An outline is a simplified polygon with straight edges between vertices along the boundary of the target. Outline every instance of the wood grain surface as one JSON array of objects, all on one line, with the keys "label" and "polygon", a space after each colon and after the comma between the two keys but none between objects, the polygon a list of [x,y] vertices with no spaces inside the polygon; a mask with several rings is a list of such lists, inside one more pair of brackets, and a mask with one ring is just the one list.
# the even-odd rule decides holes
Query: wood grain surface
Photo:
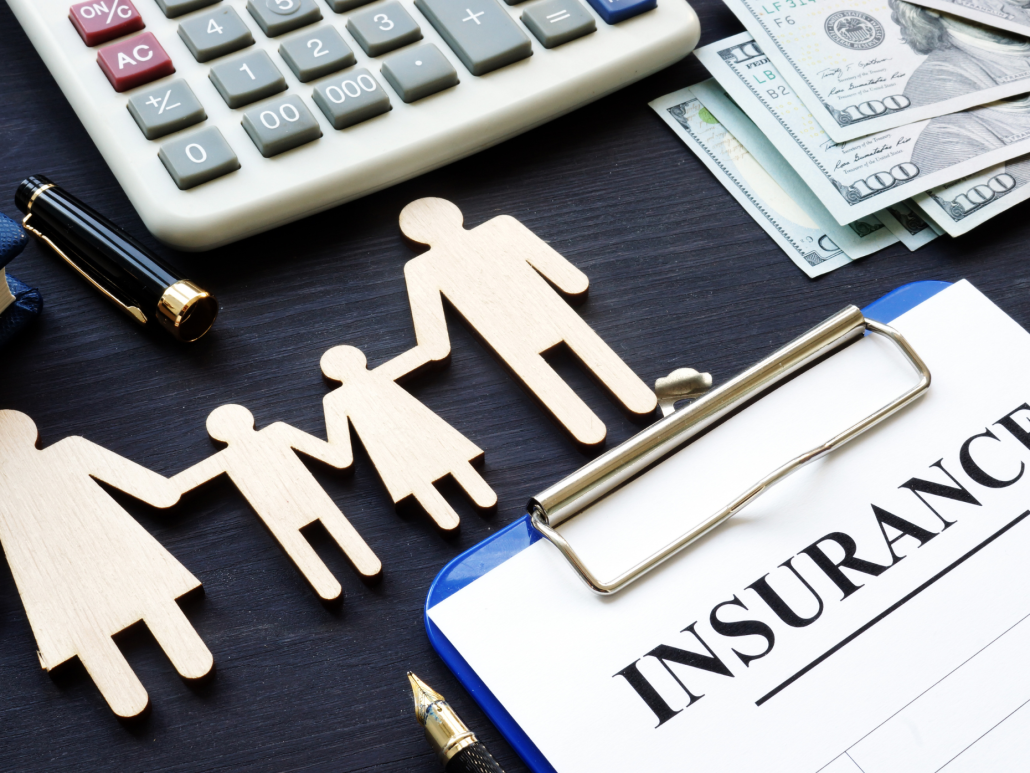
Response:
[{"label": "wood grain surface", "polygon": [[[679,367],[695,367],[721,382],[848,303],[866,304],[905,281],[968,278],[1023,325],[1030,325],[1030,274],[1026,253],[1030,210],[1019,206],[959,240],[939,239],[915,254],[898,245],[812,282],[801,273],[648,107],[647,101],[705,77],[691,58],[614,95],[459,163],[337,209],[208,254],[176,255],[151,239],[5,4],[0,4],[4,74],[0,84],[0,208],[14,217],[13,189],[27,174],[44,173],[174,261],[219,297],[223,307],[214,332],[196,345],[180,346],[160,332],[141,330],[34,244],[8,270],[45,293],[46,310],[33,329],[1,353],[0,406],[32,415],[46,444],[77,434],[167,476],[189,468],[215,451],[204,422],[215,407],[236,402],[254,412],[258,429],[280,421],[325,439],[322,400],[334,385],[323,380],[318,359],[333,345],[360,347],[374,368],[415,345],[402,267],[415,254],[397,228],[404,205],[425,195],[446,198],[459,206],[470,229],[502,213],[517,218],[590,277],[590,296],[577,311],[649,385]],[[411,669],[446,696],[509,773],[527,770],[435,655],[423,629],[423,604],[429,584],[448,560],[521,515],[528,498],[587,460],[452,313],[449,327],[453,352],[450,367],[409,381],[404,387],[487,453],[482,473],[499,498],[498,511],[482,516],[460,491],[447,496],[461,515],[461,529],[445,536],[421,514],[398,513],[359,444],[353,474],[344,478],[316,464],[310,469],[385,566],[380,583],[365,586],[327,534],[317,528],[304,531],[344,590],[344,604],[324,607],[225,477],[170,510],[157,510],[114,495],[203,585],[205,593],[182,604],[185,613],[215,657],[215,674],[198,685],[182,681],[146,629],[134,628],[117,640],[151,696],[152,711],[140,723],[118,723],[84,670],[74,662],[48,675],[40,669],[29,624],[5,562],[0,571],[0,769],[23,771],[360,771],[426,773],[439,770],[414,717],[405,671]],[[549,358],[607,425],[609,446],[639,430],[565,354]],[[704,44],[742,30],[719,0],[697,0]]]}]

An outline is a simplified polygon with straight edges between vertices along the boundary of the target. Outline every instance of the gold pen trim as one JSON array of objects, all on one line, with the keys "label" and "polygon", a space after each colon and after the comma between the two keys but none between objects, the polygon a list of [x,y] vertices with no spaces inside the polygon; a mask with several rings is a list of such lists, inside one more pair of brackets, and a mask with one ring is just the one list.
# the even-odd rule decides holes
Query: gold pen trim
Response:
[{"label": "gold pen trim", "polygon": [[426,738],[444,766],[458,753],[477,742],[476,737],[460,719],[442,696],[409,671],[407,675],[412,688],[417,719],[424,728]]},{"label": "gold pen trim", "polygon": [[31,211],[32,205],[36,198],[40,195],[45,191],[55,187],[55,184],[51,183],[42,186],[35,190],[26,205],[26,209]]},{"label": "gold pen trim", "polygon": [[180,280],[166,289],[157,305],[157,321],[178,340],[185,342],[193,342],[205,335],[212,327],[218,312],[218,305],[214,296],[187,280]]}]

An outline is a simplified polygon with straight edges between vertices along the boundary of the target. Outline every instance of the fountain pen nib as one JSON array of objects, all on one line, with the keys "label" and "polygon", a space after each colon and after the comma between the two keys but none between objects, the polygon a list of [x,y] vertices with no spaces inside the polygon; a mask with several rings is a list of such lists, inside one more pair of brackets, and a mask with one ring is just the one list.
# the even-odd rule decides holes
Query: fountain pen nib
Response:
[{"label": "fountain pen nib", "polygon": [[427,714],[432,704],[444,700],[443,696],[438,693],[430,687],[413,673],[409,671],[407,675],[413,691],[414,705],[418,721],[421,725],[426,726]]}]

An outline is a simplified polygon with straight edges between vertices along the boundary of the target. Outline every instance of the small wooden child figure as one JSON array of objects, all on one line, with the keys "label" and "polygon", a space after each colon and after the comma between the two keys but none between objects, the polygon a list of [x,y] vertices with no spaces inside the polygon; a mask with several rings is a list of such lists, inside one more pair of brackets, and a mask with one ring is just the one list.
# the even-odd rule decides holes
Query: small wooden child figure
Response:
[{"label": "small wooden child figure", "polygon": [[37,429],[28,415],[3,409],[0,413],[0,538],[37,642],[40,664],[48,671],[77,655],[115,714],[127,718],[141,714],[149,703],[148,694],[111,637],[142,619],[182,677],[195,680],[211,672],[213,656],[174,600],[202,584],[96,483],[95,478],[155,507],[168,508],[177,503],[180,494],[168,480],[80,437],[70,437],[39,451]]},{"label": "small wooden child figure", "polygon": [[213,410],[207,421],[207,429],[212,438],[228,445],[225,449],[171,479],[184,494],[222,474],[227,474],[319,596],[328,601],[340,598],[342,587],[301,533],[302,528],[319,520],[360,573],[368,578],[378,575],[382,568],[380,561],[298,457],[298,452],[340,469],[348,467],[353,461],[350,446],[331,445],[284,423],[275,423],[259,431],[254,430],[254,416],[240,405],[226,405]]},{"label": "small wooden child figure", "polygon": [[435,482],[450,474],[479,507],[484,509],[496,506],[497,496],[470,463],[482,459],[483,451],[396,383],[394,379],[405,375],[407,352],[369,372],[363,352],[351,346],[337,346],[322,355],[321,366],[326,377],[343,384],[323,399],[329,442],[350,453],[350,423],[361,440],[395,504],[412,495],[442,529],[451,530],[459,526],[459,517],[435,487]]},{"label": "small wooden child figure", "polygon": [[549,282],[569,297],[582,295],[588,291],[588,277],[516,219],[501,215],[471,230],[464,229],[462,213],[453,203],[437,198],[423,198],[406,206],[400,216],[401,231],[411,240],[431,246],[430,250],[406,263],[405,274],[418,347],[431,361],[445,360],[451,349],[441,295],[447,298],[470,325],[579,443],[589,446],[603,442],[607,433],[604,424],[540,355],[564,342],[592,373],[629,412],[642,416],[654,412],[657,396],[556,292]]}]

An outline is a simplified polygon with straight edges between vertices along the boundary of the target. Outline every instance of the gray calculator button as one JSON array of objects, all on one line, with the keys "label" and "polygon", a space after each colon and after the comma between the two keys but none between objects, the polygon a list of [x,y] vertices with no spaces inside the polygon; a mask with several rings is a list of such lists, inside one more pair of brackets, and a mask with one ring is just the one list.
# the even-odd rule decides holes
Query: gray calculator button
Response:
[{"label": "gray calculator button", "polygon": [[153,140],[203,121],[207,118],[206,112],[185,80],[173,80],[131,97],[128,103],[128,110],[148,140]]},{"label": "gray calculator button", "polygon": [[186,13],[215,4],[221,0],[156,0],[158,5],[167,18],[174,18]]},{"label": "gray calculator button", "polygon": [[178,33],[198,62],[204,62],[239,50],[253,44],[254,40],[252,33],[232,7],[224,7],[188,19],[179,24]]},{"label": "gray calculator button", "polygon": [[248,0],[247,8],[266,35],[274,37],[318,21],[322,19],[321,10],[314,0]]},{"label": "gray calculator button", "polygon": [[383,61],[382,74],[405,103],[409,103],[456,85],[459,81],[455,69],[434,44],[425,43],[394,54]]},{"label": "gray calculator button", "polygon": [[352,15],[347,22],[347,28],[368,56],[377,56],[422,39],[423,35],[418,25],[399,3],[394,0],[388,2],[380,3]]},{"label": "gray calculator button", "polygon": [[429,20],[473,75],[481,75],[530,56],[532,52],[531,41],[496,0],[415,0],[415,5]]},{"label": "gray calculator button", "polygon": [[293,36],[280,45],[279,53],[300,81],[305,83],[348,67],[355,63],[354,53],[333,26],[325,25]]},{"label": "gray calculator button", "polygon": [[216,88],[231,108],[241,107],[287,89],[286,80],[264,50],[257,50],[214,65],[208,75]]},{"label": "gray calculator button", "polygon": [[367,4],[373,0],[326,0],[331,9],[338,14]]},{"label": "gray calculator button", "polygon": [[160,159],[180,189],[185,190],[241,168],[238,159],[217,128],[209,127],[168,142],[162,146],[158,154]]},{"label": "gray calculator button", "polygon": [[263,156],[270,157],[322,137],[322,132],[315,118],[297,95],[288,95],[252,108],[244,112],[242,124]]},{"label": "gray calculator button", "polygon": [[312,95],[313,100],[336,129],[343,129],[391,110],[390,100],[385,91],[367,70],[360,68],[343,75],[323,82],[316,86]]},{"label": "gray calculator button", "polygon": [[540,0],[527,7],[520,18],[545,48],[549,49],[596,31],[596,21],[578,0]]}]

